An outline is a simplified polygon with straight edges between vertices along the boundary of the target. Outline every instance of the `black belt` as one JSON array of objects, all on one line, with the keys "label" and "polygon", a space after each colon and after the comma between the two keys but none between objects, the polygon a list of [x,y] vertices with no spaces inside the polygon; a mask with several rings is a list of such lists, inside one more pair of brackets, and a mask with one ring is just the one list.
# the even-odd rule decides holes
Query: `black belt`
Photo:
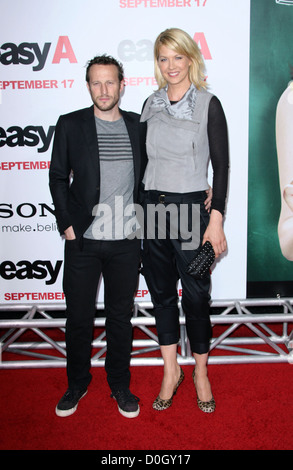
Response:
[{"label": "black belt", "polygon": [[153,190],[148,190],[150,191],[145,191],[146,198],[153,202],[165,204],[166,203],[182,203],[191,202],[198,203],[202,202],[206,199],[207,195],[205,191],[201,191],[186,193],[173,193],[161,192]]}]

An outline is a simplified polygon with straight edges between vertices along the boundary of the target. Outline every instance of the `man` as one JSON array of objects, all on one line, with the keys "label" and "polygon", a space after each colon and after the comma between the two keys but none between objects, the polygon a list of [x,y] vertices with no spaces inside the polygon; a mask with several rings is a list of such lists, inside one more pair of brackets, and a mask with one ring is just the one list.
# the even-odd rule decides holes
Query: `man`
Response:
[{"label": "man", "polygon": [[139,122],[139,114],[120,110],[118,103],[124,85],[123,68],[113,57],[102,55],[89,61],[86,72],[87,87],[94,105],[59,117],[56,128],[49,175],[51,192],[55,208],[56,219],[60,233],[65,235],[65,251],[63,284],[67,309],[66,336],[68,389],[56,407],[56,415],[64,417],[75,413],[79,400],[86,394],[91,378],[90,370],[91,344],[97,289],[101,275],[103,275],[106,325],[107,353],[105,363],[108,383],[121,415],[132,418],[139,414],[138,398],[129,391],[130,375],[129,366],[132,341],[132,329],[131,320],[134,294],[137,284],[140,255],[140,239],[133,237],[124,217],[124,209],[137,201],[140,181],[145,167],[145,128]]}]

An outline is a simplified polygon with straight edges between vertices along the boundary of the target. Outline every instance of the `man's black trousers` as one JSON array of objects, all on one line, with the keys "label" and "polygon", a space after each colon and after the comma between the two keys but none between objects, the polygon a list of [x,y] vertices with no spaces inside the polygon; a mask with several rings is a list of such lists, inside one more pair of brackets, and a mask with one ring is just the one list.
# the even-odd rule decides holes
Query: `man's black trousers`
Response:
[{"label": "man's black trousers", "polygon": [[138,280],[138,271],[140,259],[140,239],[128,240],[103,241],[83,239],[82,246],[75,240],[65,242],[64,278],[63,280],[67,309],[66,334],[67,364],[68,386],[72,389],[81,389],[86,388],[91,379],[90,369],[93,332],[93,323],[96,310],[96,302],[98,286],[102,275],[104,284],[104,300],[105,308],[107,349],[105,367],[108,382],[112,391],[129,387],[130,377],[129,365],[132,342],[132,330],[131,319],[133,312],[133,302]]}]

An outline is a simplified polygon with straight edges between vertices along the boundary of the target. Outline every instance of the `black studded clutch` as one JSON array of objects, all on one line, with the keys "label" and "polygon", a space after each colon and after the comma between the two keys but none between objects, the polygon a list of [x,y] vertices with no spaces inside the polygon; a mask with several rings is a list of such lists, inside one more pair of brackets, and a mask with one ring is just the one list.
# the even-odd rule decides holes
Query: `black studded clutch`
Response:
[{"label": "black studded clutch", "polygon": [[189,264],[186,272],[196,279],[201,279],[205,277],[215,259],[215,254],[211,244],[208,240],[204,245],[201,246],[193,260]]}]

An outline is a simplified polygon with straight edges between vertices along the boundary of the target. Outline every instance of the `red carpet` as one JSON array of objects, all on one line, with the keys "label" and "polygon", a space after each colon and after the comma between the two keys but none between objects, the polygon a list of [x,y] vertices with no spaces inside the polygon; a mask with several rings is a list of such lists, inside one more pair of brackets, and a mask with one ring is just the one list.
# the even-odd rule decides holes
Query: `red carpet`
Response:
[{"label": "red carpet", "polygon": [[293,448],[292,421],[293,364],[258,364],[256,365],[210,365],[209,374],[217,405],[216,412],[210,415],[202,413],[197,407],[192,378],[192,366],[184,366],[185,379],[178,391],[171,408],[162,412],[157,412],[150,407],[159,389],[162,371],[162,367],[133,367],[131,391],[141,397],[141,413],[136,419],[123,418],[118,412],[116,404],[111,398],[103,368],[94,368],[92,381],[87,396],[82,399],[75,414],[67,418],[58,418],[54,411],[55,405],[66,389],[65,369],[45,369],[1,370],[1,415],[0,450],[209,450],[288,450]]}]

